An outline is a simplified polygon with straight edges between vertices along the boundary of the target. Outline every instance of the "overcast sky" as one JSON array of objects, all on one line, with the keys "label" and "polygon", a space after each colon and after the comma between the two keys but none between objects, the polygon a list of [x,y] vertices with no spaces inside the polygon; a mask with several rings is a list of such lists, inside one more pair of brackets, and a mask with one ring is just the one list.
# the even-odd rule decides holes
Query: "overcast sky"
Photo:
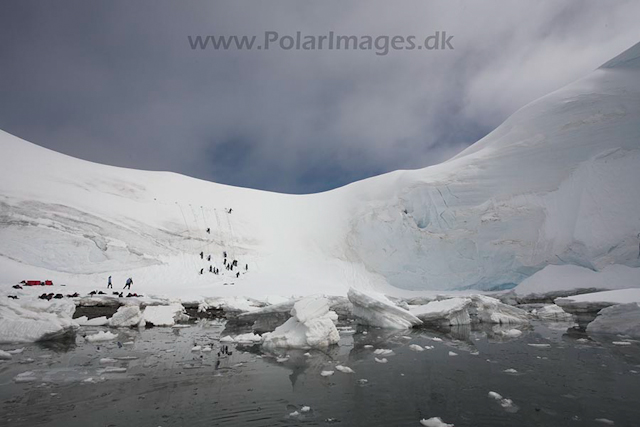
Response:
[{"label": "overcast sky", "polygon": [[[419,168],[444,161],[488,133],[521,106],[586,74],[640,40],[640,1],[453,1],[381,2],[363,1],[271,2],[55,1],[3,0],[0,4],[0,128],[32,142],[80,158],[120,166],[154,170],[168,170],[222,183],[283,192],[301,193],[321,191],[395,169]],[[415,36],[418,41],[438,31],[446,31],[454,49],[394,51],[382,56],[367,50],[192,50],[187,36],[256,35],[261,42],[266,30],[285,35],[326,35]]]}]

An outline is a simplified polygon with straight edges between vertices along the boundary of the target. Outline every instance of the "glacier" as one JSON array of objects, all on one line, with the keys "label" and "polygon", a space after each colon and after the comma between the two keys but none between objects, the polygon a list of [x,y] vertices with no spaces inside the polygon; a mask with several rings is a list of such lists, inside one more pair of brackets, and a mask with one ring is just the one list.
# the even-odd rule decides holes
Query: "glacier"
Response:
[{"label": "glacier", "polygon": [[[52,279],[57,290],[72,288],[85,291],[104,287],[110,274],[117,289],[130,277],[134,278],[133,292],[201,301],[207,298],[249,296],[265,300],[278,295],[301,296],[319,293],[345,296],[350,288],[399,296],[434,290],[490,290],[512,288],[548,266],[574,267],[594,272],[626,269],[625,277],[635,277],[640,265],[640,103],[640,43],[583,78],[521,108],[487,136],[445,163],[421,169],[398,171],[370,178],[328,192],[306,195],[289,195],[221,185],[172,173],[135,170],[97,164],[57,153],[0,131],[0,283],[7,285],[35,278]],[[209,274],[209,265],[222,266],[223,251],[240,262],[241,272]],[[142,322],[137,313],[124,323]],[[204,261],[199,252],[212,256],[212,262]]]}]

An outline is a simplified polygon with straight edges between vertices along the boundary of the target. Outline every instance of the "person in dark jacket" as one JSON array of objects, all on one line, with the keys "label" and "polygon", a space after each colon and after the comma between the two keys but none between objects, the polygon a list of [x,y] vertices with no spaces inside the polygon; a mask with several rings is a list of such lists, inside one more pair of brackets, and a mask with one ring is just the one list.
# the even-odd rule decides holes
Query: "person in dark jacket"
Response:
[{"label": "person in dark jacket", "polygon": [[113,288],[112,283],[112,277],[110,276],[109,275],[108,280],[107,288]]},{"label": "person in dark jacket", "polygon": [[199,255],[200,255],[201,259],[203,259],[203,255],[204,255],[202,251],[201,251]]},{"label": "person in dark jacket", "polygon": [[124,287],[122,288],[125,289],[131,289],[131,285],[133,284],[133,281],[131,277],[129,278],[128,278]]}]

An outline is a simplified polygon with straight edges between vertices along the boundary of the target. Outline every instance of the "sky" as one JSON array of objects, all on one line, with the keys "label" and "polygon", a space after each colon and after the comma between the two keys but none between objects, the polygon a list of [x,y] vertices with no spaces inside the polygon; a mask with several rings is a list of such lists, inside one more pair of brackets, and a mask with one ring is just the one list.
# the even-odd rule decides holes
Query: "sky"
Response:
[{"label": "sky", "polygon": [[[33,143],[86,160],[138,169],[165,170],[226,184],[289,193],[321,192],[388,171],[420,168],[443,162],[486,135],[520,107],[591,72],[603,63],[640,41],[640,2],[636,1],[432,1],[377,2],[373,1],[222,1],[111,1],[107,2],[4,0],[0,3],[0,128]],[[330,34],[377,38],[414,35],[417,45],[437,31],[453,38],[445,49],[390,50],[385,56],[377,49],[284,49],[278,44],[299,31],[303,38]],[[267,32],[279,34],[269,49],[191,49],[190,36],[254,36],[262,43]]]}]

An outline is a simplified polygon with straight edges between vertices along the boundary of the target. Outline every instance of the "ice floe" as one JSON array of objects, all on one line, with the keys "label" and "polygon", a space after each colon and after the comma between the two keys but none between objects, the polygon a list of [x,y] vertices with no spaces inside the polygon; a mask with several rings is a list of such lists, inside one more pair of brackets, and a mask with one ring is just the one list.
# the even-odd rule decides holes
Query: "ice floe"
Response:
[{"label": "ice floe", "polygon": [[75,331],[79,325],[72,318],[76,305],[70,300],[34,301],[26,301],[19,303],[8,301],[0,300],[0,343],[23,342],[32,342],[59,338]]},{"label": "ice floe", "polygon": [[470,324],[471,320],[469,314],[468,308],[472,301],[470,298],[451,298],[437,301],[431,301],[425,305],[413,306],[409,311],[425,323],[430,324],[463,325]]},{"label": "ice floe", "polygon": [[291,311],[292,317],[273,331],[263,335],[263,345],[267,348],[311,348],[315,347],[322,348],[338,343],[340,336],[334,322],[338,320],[335,312],[329,310],[330,306],[328,299],[320,296],[308,296],[296,302]]},{"label": "ice floe", "polygon": [[128,305],[119,307],[115,314],[110,318],[109,322],[109,326],[114,327],[136,327],[134,326],[143,327],[145,324],[144,317],[138,305]]},{"label": "ice floe", "polygon": [[351,374],[356,372],[355,371],[349,367],[341,365],[337,365],[336,364],[335,369],[343,373]]},{"label": "ice floe", "polygon": [[173,303],[169,305],[152,305],[145,308],[143,312],[143,318],[145,322],[157,326],[173,326],[176,322],[185,319],[185,310],[182,304],[178,303]]},{"label": "ice floe", "polygon": [[640,337],[640,304],[634,302],[626,304],[619,304],[602,309],[594,320],[588,324],[586,329],[588,333],[596,334],[597,333],[603,333],[623,335],[634,337]]},{"label": "ice floe", "polygon": [[108,331],[101,331],[95,334],[85,336],[85,340],[90,343],[106,341],[109,341],[115,339],[118,335]]},{"label": "ice floe", "polygon": [[433,418],[425,419],[421,419],[420,422],[421,425],[427,427],[454,427],[454,424],[450,424],[443,422],[441,418],[439,417],[431,417]]},{"label": "ice floe", "polygon": [[353,304],[353,315],[360,324],[386,328],[401,329],[407,329],[422,324],[422,321],[409,311],[398,306],[381,293],[373,292],[365,293],[354,288],[350,288],[348,294],[349,301]]},{"label": "ice floe", "polygon": [[472,295],[471,298],[473,302],[472,306],[475,308],[475,316],[480,323],[507,324],[525,324],[529,322],[529,316],[527,312],[521,309],[507,305],[494,298],[482,295]]},{"label": "ice floe", "polygon": [[87,318],[87,316],[82,316],[75,319],[74,320],[81,326],[105,326],[109,324],[109,320],[106,316],[102,316],[90,319]]},{"label": "ice floe", "polygon": [[538,309],[533,310],[532,314],[538,317],[540,320],[557,322],[572,321],[574,320],[572,315],[566,312],[559,306],[555,304],[550,304]]}]

